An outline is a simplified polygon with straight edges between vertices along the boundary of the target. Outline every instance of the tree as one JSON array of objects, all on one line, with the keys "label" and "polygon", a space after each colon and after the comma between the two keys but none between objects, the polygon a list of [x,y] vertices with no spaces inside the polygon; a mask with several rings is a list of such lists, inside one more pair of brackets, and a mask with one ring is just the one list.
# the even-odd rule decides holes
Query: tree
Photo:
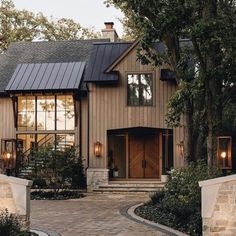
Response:
[{"label": "tree", "polygon": [[[140,38],[140,48],[145,49],[146,53],[143,53],[143,50],[139,50],[139,58],[145,63],[152,63],[156,65],[167,64],[174,70],[178,85],[178,90],[174,97],[170,100],[170,107],[168,115],[168,120],[171,125],[179,125],[180,115],[184,113],[186,120],[186,139],[188,141],[185,145],[186,155],[192,158],[195,154],[194,147],[196,131],[195,133],[196,124],[201,124],[202,134],[198,137],[203,143],[205,132],[207,137],[207,146],[208,164],[213,165],[216,158],[216,136],[221,132],[222,124],[222,114],[223,108],[232,98],[236,80],[235,74],[236,62],[236,52],[235,48],[236,34],[236,4],[235,0],[207,0],[205,1],[193,0],[109,0],[106,2],[113,4],[121,9],[124,13],[126,17],[126,25],[132,25]],[[161,55],[152,50],[154,41],[162,41],[166,47],[166,53]],[[185,38],[191,39],[191,45],[183,43]]]},{"label": "tree", "polygon": [[12,0],[0,0],[0,49],[0,53],[7,49],[8,45],[12,42],[19,41],[46,40],[72,40],[90,38],[98,38],[100,35],[92,29],[84,28],[78,23],[75,22],[71,19],[66,19],[64,18],[56,20],[49,19],[45,17],[42,13],[35,14],[29,11],[23,10],[17,10],[13,4]]}]

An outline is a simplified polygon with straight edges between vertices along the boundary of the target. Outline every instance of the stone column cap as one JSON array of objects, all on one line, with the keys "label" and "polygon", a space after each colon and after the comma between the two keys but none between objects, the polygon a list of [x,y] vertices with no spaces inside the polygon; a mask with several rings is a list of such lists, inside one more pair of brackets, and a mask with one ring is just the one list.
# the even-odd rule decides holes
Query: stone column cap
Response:
[{"label": "stone column cap", "polygon": [[28,186],[30,187],[31,185],[32,187],[33,181],[25,179],[18,178],[16,177],[8,176],[1,174],[0,175],[0,181],[2,180],[7,182],[10,183],[21,185]]},{"label": "stone column cap", "polygon": [[232,175],[221,177],[211,179],[203,181],[199,181],[199,185],[200,187],[212,185],[215,185],[231,181],[235,181],[236,179],[236,174]]}]

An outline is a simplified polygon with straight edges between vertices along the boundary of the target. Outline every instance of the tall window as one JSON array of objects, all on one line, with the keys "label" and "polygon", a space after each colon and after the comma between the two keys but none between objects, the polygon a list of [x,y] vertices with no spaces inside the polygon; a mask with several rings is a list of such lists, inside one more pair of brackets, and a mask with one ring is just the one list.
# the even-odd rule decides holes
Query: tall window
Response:
[{"label": "tall window", "polygon": [[153,104],[153,81],[152,74],[148,73],[144,73],[146,74],[128,74],[128,78],[127,95],[127,102],[128,106],[152,106]]}]

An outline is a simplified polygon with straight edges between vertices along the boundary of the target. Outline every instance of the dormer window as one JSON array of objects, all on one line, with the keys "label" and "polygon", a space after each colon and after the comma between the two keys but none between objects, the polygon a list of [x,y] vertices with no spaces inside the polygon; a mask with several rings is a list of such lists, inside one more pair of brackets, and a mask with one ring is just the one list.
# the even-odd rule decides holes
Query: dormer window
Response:
[{"label": "dormer window", "polygon": [[128,74],[128,78],[127,95],[127,102],[128,106],[152,106],[153,104],[153,78],[151,73],[142,73],[138,74]]}]

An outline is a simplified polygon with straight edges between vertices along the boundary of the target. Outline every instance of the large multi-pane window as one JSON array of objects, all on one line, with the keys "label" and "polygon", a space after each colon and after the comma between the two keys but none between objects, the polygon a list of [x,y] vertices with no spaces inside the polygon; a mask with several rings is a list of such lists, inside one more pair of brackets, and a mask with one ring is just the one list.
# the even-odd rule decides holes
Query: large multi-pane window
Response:
[{"label": "large multi-pane window", "polygon": [[18,96],[17,123],[17,138],[22,147],[22,152],[30,152],[31,149],[35,147],[40,147],[48,145],[52,145],[56,144],[57,148],[62,149],[66,147],[74,145],[75,122],[74,105],[73,97],[68,95],[61,95],[57,96]]},{"label": "large multi-pane window", "polygon": [[72,96],[64,95],[58,96],[22,96],[18,97],[18,131],[36,131],[65,130],[74,130],[74,104]]},{"label": "large multi-pane window", "polygon": [[152,106],[153,104],[153,81],[152,74],[148,73],[145,73],[141,74],[128,74],[127,96],[127,102],[128,106]]}]

